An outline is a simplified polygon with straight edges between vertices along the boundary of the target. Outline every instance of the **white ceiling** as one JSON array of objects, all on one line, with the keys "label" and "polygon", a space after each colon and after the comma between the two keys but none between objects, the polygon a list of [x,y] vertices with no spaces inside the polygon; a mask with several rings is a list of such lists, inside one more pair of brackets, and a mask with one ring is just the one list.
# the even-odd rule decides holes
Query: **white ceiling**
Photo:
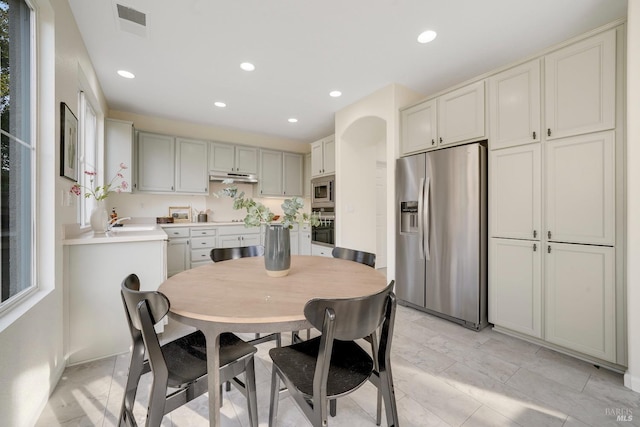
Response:
[{"label": "white ceiling", "polygon": [[[108,103],[111,109],[242,130],[308,142],[333,133],[335,112],[394,82],[426,95],[514,61],[626,15],[627,0],[180,0],[69,0],[72,9]],[[123,26],[116,12],[116,2],[146,14],[146,29],[135,24]],[[439,34],[434,42],[423,45],[416,42],[417,34],[429,28]],[[115,73],[121,68],[136,74],[135,80],[125,80]],[[256,70],[249,73],[238,68],[242,61],[254,62]],[[342,98],[332,98],[327,94],[334,89],[342,91]],[[228,105],[223,110],[212,105],[218,99]],[[298,123],[288,123],[289,116],[298,118]]]}]

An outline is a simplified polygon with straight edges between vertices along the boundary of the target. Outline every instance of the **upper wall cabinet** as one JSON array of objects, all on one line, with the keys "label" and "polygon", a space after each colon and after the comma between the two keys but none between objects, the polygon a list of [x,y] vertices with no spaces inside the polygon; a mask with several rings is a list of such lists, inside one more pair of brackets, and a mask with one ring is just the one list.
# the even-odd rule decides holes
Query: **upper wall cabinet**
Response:
[{"label": "upper wall cabinet", "polygon": [[105,119],[105,182],[109,182],[120,169],[120,164],[124,164],[128,167],[120,172],[123,176],[123,180],[132,185],[120,191],[131,192],[133,185],[132,172],[134,169],[134,130],[132,122],[112,119]]},{"label": "upper wall cabinet", "polygon": [[260,150],[260,169],[259,190],[260,196],[285,196],[290,197],[303,195],[303,156],[299,154],[268,150]]},{"label": "upper wall cabinet", "polygon": [[559,50],[545,57],[545,120],[547,139],[552,139],[615,128],[616,29],[603,33]]},{"label": "upper wall cabinet", "polygon": [[482,139],[486,136],[485,127],[485,94],[484,81],[479,81],[448,93],[437,98],[431,99],[401,111],[401,150],[404,155],[470,141]]},{"label": "upper wall cabinet", "polygon": [[315,142],[311,144],[311,165],[312,169],[311,174],[311,178],[320,176],[331,175],[335,173],[335,140],[334,135]]},{"label": "upper wall cabinet", "polygon": [[176,138],[176,191],[180,192],[197,193],[208,193],[208,166],[207,162],[208,142],[204,141],[180,138]]},{"label": "upper wall cabinet", "polygon": [[236,172],[248,174],[258,174],[258,150],[257,148],[214,142],[210,143],[209,158],[209,170],[221,172]]},{"label": "upper wall cabinet", "polygon": [[489,142],[491,150],[532,143],[540,141],[541,95],[540,68],[540,60],[534,60],[493,76],[488,80],[489,86],[490,136]]},{"label": "upper wall cabinet", "polygon": [[402,149],[404,154],[422,151],[437,147],[438,141],[436,106],[436,100],[432,99],[402,111],[402,122],[401,126],[402,136]]},{"label": "upper wall cabinet", "polygon": [[458,89],[439,97],[438,100],[438,130],[439,136],[438,141],[440,146],[475,140],[485,137],[485,89],[483,80]]},{"label": "upper wall cabinet", "polygon": [[138,132],[138,181],[135,185],[138,192],[175,192],[195,194],[208,194],[208,174],[207,155],[208,143],[204,141],[192,140],[163,135],[144,132]]},{"label": "upper wall cabinet", "polygon": [[138,137],[138,181],[135,189],[144,192],[175,192],[175,139],[171,136],[155,134],[144,132],[139,132]]}]

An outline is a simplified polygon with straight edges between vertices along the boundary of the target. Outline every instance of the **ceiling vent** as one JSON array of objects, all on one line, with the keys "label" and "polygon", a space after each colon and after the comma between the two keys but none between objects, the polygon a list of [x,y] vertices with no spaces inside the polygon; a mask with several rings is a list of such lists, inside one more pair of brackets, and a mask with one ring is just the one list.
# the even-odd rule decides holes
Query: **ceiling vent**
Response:
[{"label": "ceiling vent", "polygon": [[115,2],[118,26],[120,30],[132,33],[143,37],[147,37],[147,14],[144,13],[132,8]]}]

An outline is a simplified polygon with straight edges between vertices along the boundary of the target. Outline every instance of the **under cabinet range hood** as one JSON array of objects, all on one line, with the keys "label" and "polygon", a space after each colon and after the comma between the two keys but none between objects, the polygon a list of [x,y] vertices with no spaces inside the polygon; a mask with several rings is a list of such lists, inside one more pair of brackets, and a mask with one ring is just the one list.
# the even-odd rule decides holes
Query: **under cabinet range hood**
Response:
[{"label": "under cabinet range hood", "polygon": [[257,175],[253,174],[249,174],[229,172],[223,172],[211,171],[209,174],[209,181],[222,181],[230,179],[235,182],[252,183],[258,183]]}]

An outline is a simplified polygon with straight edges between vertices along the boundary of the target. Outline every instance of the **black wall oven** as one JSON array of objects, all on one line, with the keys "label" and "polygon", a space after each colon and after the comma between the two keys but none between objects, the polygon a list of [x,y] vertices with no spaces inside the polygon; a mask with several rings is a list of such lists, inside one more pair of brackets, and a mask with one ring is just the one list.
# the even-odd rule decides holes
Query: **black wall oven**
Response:
[{"label": "black wall oven", "polygon": [[323,216],[321,213],[320,220],[320,224],[312,227],[312,235],[311,239],[313,244],[321,244],[319,245],[334,247],[335,243],[335,217],[332,212],[331,216],[326,214]]}]

